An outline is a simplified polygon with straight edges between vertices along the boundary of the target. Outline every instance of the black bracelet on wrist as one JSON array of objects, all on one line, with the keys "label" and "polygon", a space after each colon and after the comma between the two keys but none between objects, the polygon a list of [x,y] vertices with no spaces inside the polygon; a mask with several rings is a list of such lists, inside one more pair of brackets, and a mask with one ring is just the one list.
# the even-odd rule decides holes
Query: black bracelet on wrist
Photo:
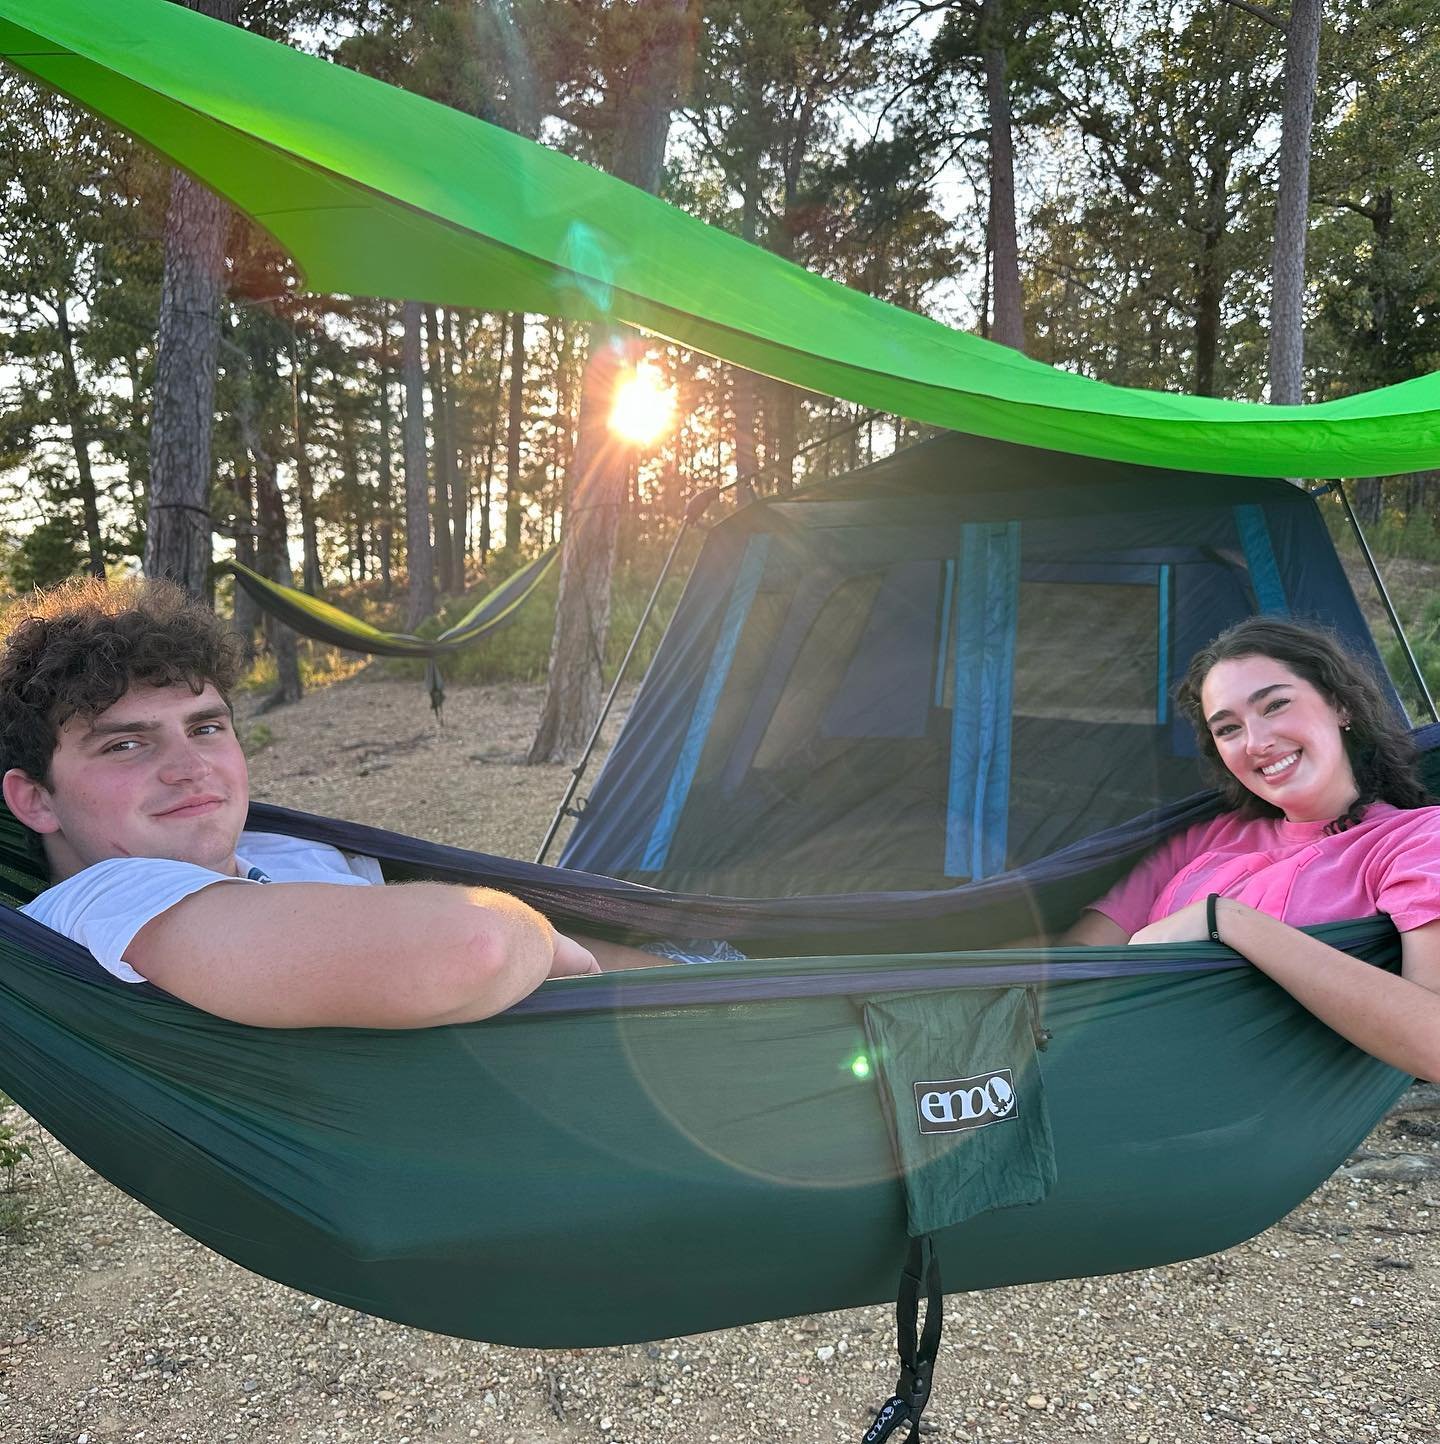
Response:
[{"label": "black bracelet on wrist", "polygon": [[1217,913],[1218,894],[1212,893],[1207,896],[1206,903],[1206,921],[1209,940],[1217,944],[1222,942],[1218,926]]}]

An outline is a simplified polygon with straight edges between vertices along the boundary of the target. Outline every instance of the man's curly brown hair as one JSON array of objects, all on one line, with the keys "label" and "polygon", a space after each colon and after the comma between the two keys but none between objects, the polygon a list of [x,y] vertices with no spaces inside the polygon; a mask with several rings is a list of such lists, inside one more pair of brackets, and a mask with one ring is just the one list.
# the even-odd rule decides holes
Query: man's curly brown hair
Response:
[{"label": "man's curly brown hair", "polygon": [[211,682],[226,700],[244,672],[242,641],[208,608],[168,581],[112,582],[77,579],[17,603],[9,613],[10,628],[0,655],[0,773],[15,767],[48,787],[51,762],[60,729],[72,716],[94,717],[113,705],[135,684],[162,687],[184,685],[197,695]]}]

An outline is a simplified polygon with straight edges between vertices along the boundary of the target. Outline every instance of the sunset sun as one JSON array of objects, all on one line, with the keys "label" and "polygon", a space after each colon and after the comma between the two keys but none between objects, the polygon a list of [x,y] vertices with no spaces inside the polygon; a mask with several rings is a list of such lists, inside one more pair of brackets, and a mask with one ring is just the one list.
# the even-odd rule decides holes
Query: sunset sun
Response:
[{"label": "sunset sun", "polygon": [[609,423],[612,430],[622,438],[634,444],[644,446],[653,444],[669,429],[674,419],[676,400],[674,390],[667,385],[659,369],[647,362],[643,362],[622,376],[617,386]]}]

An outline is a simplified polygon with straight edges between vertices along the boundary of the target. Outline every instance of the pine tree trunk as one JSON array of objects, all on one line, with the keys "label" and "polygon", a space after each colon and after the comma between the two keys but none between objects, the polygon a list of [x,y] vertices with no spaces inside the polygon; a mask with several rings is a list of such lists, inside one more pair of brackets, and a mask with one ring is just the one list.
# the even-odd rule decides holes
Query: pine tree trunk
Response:
[{"label": "pine tree trunk", "polygon": [[1003,40],[1003,0],[984,0],[980,25],[982,37],[990,144],[990,187],[989,228],[994,267],[993,278],[994,317],[990,338],[1023,352],[1025,348],[1024,313],[1019,271],[1015,191],[1013,130],[1007,80],[1007,58]]},{"label": "pine tree trunk", "polygon": [[68,309],[68,299],[62,295],[56,300],[57,328],[59,333],[65,409],[76,461],[89,571],[93,577],[104,579],[105,563],[98,511],[98,502],[91,462],[89,426],[81,395],[74,355],[74,339]]},{"label": "pine tree trunk", "polygon": [[318,598],[322,591],[318,547],[318,539],[313,494],[313,482],[308,449],[308,415],[309,399],[296,352],[291,350],[292,397],[294,417],[296,494],[300,515],[302,542],[302,590]]},{"label": "pine tree trunk", "polygon": [[505,515],[505,547],[513,554],[520,547],[523,520],[521,478],[521,449],[524,414],[524,382],[526,359],[525,313],[515,312],[510,316],[511,362],[508,403],[507,446],[507,485]]},{"label": "pine tree trunk", "polygon": [[[223,256],[231,214],[226,202],[178,170],[173,175],[167,219],[161,305],[154,377],[150,445],[149,513],[143,566],[147,577],[169,577],[196,596],[209,598],[212,549],[209,489]],[[240,0],[181,0],[188,8],[231,24],[237,22]]]},{"label": "pine tree trunk", "polygon": [[775,495],[788,496],[793,491],[798,429],[798,398],[794,388],[783,382],[776,382],[773,387],[771,399],[775,469],[773,481]]},{"label": "pine tree trunk", "polygon": [[421,303],[407,300],[403,307],[404,338],[402,364],[405,399],[403,445],[406,500],[406,537],[408,578],[407,629],[412,630],[435,612],[435,584],[430,539],[429,490],[427,470],[421,346]]},{"label": "pine tree trunk", "polygon": [[[277,476],[277,466],[273,452],[264,448],[253,456],[258,528],[257,549],[257,571],[286,587],[293,583],[288,547],[288,526]],[[296,635],[292,629],[267,612],[264,618],[265,635],[277,669],[277,688],[262,705],[260,711],[298,701],[302,695]]]},{"label": "pine tree trunk", "polygon": [[[235,553],[236,560],[252,569],[257,569],[253,482],[248,467],[237,470],[232,483],[236,506]],[[253,657],[256,631],[261,624],[261,609],[246,590],[237,583],[234,588],[232,626],[244,642],[248,657]]]},{"label": "pine tree trunk", "polygon": [[453,310],[446,308],[443,314],[441,361],[445,381],[444,394],[447,433],[449,438],[448,459],[450,503],[450,529],[452,549],[452,568],[458,590],[465,590],[465,566],[468,547],[468,529],[471,470],[462,456],[461,431],[455,384],[456,376],[464,374],[464,359],[457,344]]},{"label": "pine tree trunk", "polygon": [[495,359],[495,377],[490,400],[484,468],[480,485],[478,536],[479,559],[482,565],[487,564],[492,545],[492,521],[490,512],[499,441],[499,420],[504,377],[504,366],[506,346],[506,326],[499,327],[498,353]]},{"label": "pine tree trunk", "polygon": [[146,438],[149,430],[148,399],[148,388],[144,380],[141,355],[137,349],[126,356],[126,368],[129,385],[129,399],[126,409],[130,434],[124,460],[132,507],[137,518],[148,516],[148,457],[138,444]]},{"label": "pine tree trunk", "polygon": [[571,464],[571,485],[562,544],[556,629],[552,641],[545,700],[540,725],[530,750],[529,762],[562,761],[577,754],[587,740],[599,710],[603,677],[603,656],[609,621],[612,573],[622,505],[625,475],[624,449],[609,431],[607,413],[623,354],[607,327],[595,327],[582,389],[579,432]]},{"label": "pine tree trunk", "polygon": [[[268,578],[288,587],[293,582],[288,543],[288,525],[278,481],[275,440],[262,432],[260,400],[263,374],[265,394],[272,394],[279,384],[274,374],[274,353],[253,330],[246,345],[248,365],[236,410],[241,433],[253,467],[255,510],[255,569]],[[263,619],[264,634],[277,666],[277,690],[261,705],[260,711],[299,699],[302,693],[295,633],[267,611]]]},{"label": "pine tree trunk", "polygon": [[1405,494],[1405,505],[1407,520],[1415,518],[1432,518],[1433,514],[1430,499],[1430,495],[1435,481],[1440,474],[1435,471],[1412,472],[1406,479]]},{"label": "pine tree trunk", "polygon": [[431,497],[431,524],[437,587],[441,594],[452,594],[457,590],[453,569],[453,550],[450,534],[450,510],[451,454],[437,313],[433,304],[422,307],[424,325],[426,373],[431,402],[431,451],[433,482]]},{"label": "pine tree trunk", "polygon": [[1357,520],[1365,527],[1377,526],[1383,515],[1383,495],[1381,478],[1376,477],[1356,478],[1352,484],[1351,496],[1352,506]]},{"label": "pine tree trunk", "polygon": [[346,500],[346,509],[353,520],[354,530],[351,545],[351,572],[354,579],[363,580],[368,576],[367,529],[369,514],[366,495],[360,477],[359,460],[352,417],[347,413],[342,413],[340,420],[339,458],[341,465],[342,494]]},{"label": "pine tree trunk", "polygon": [[1304,332],[1303,313],[1311,138],[1316,93],[1322,0],[1293,0],[1286,33],[1285,86],[1273,259],[1269,349],[1270,401],[1274,404],[1299,404],[1302,399]]},{"label": "pine tree trunk", "polygon": [[[581,391],[576,444],[570,470],[569,505],[563,535],[557,614],[541,720],[528,756],[531,762],[565,760],[581,751],[599,715],[617,531],[624,497],[627,454],[611,440],[607,422],[621,350],[599,326],[592,333],[589,358]],[[689,0],[667,0],[653,15],[654,29],[630,76],[629,102],[624,109],[613,171],[622,179],[653,193],[658,186],[688,28]]]},{"label": "pine tree trunk", "polygon": [[[738,483],[735,493],[737,504],[743,504],[755,498],[753,479],[758,471],[756,434],[757,424],[757,379],[754,373],[742,367],[734,367],[731,374],[733,379],[732,400],[734,419],[735,464]],[[741,239],[754,243],[758,228],[758,177],[752,177],[742,196]]]},{"label": "pine tree trunk", "polygon": [[1194,327],[1195,351],[1194,393],[1201,396],[1216,396],[1219,337],[1223,322],[1222,311],[1224,279],[1222,272],[1220,250],[1225,234],[1229,165],[1224,156],[1212,155],[1209,159],[1204,228],[1201,239],[1201,251],[1195,269]]},{"label": "pine tree trunk", "polygon": [[382,322],[377,400],[378,456],[378,505],[380,521],[379,557],[383,593],[388,597],[393,586],[392,563],[394,540],[394,481],[392,470],[390,398],[389,393],[389,374],[384,360],[389,340]]}]

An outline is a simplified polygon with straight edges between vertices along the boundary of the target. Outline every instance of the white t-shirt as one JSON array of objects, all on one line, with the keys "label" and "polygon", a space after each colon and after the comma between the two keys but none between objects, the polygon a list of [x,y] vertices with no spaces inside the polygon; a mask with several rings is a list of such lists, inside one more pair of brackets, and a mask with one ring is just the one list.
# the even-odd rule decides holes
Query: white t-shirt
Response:
[{"label": "white t-shirt", "polygon": [[48,888],[20,911],[87,948],[103,968],[124,982],[139,983],[147,981],[124,960],[125,951],[144,924],[193,893],[220,882],[257,884],[261,882],[324,882],[345,885],[371,885],[385,882],[379,864],[372,858],[344,853],[332,846],[269,833],[245,831],[238,840],[237,857],[241,873],[253,876],[229,877],[196,864],[156,858],[127,857],[103,860]]}]

